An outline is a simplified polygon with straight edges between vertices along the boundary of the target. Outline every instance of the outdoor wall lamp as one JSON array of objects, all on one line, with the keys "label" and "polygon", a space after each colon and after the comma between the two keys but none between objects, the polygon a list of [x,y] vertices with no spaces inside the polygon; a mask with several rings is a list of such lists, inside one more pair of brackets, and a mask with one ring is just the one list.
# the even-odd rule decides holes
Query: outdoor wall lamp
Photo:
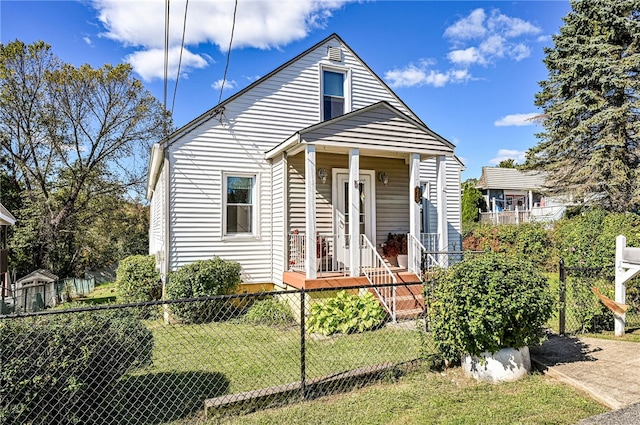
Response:
[{"label": "outdoor wall lamp", "polygon": [[325,169],[326,168],[320,168],[318,171],[318,177],[319,177],[322,184],[325,184],[327,179],[327,173]]},{"label": "outdoor wall lamp", "polygon": [[378,175],[379,180],[385,185],[383,186],[387,186],[389,181],[388,177],[385,172],[380,172]]}]

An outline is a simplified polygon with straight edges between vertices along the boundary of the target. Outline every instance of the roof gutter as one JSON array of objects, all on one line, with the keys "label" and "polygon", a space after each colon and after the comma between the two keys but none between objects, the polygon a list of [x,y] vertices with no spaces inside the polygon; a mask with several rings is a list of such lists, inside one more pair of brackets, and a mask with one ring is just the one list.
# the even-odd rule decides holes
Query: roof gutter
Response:
[{"label": "roof gutter", "polygon": [[151,155],[149,167],[147,188],[146,195],[146,200],[151,200],[153,190],[154,190],[158,177],[163,158],[163,150],[159,143],[154,143],[151,150]]}]

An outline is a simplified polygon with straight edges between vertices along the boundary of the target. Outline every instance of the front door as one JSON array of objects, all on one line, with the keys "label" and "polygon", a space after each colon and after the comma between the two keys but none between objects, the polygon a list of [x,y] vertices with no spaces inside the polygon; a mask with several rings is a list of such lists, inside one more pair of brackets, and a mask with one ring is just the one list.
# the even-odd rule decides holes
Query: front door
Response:
[{"label": "front door", "polygon": [[[349,223],[351,219],[357,219],[359,222],[360,234],[364,234],[375,247],[376,242],[375,237],[375,190],[374,186],[375,182],[374,176],[376,172],[369,170],[360,170],[360,180],[359,184],[360,213],[358,218],[352,218],[349,209],[348,197],[349,195],[349,180],[348,170],[342,169],[334,169],[334,176],[333,180],[335,184],[333,192],[334,218],[334,231],[337,236],[337,243],[336,252],[338,267],[342,267],[349,268],[349,249],[350,243],[346,240],[345,236],[349,234]],[[359,246],[357,242],[355,246]]]}]

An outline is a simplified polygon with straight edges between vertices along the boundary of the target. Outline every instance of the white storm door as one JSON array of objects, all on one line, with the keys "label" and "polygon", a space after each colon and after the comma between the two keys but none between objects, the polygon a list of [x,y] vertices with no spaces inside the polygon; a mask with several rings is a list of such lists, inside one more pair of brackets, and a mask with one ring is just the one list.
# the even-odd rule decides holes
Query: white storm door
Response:
[{"label": "white storm door", "polygon": [[[349,209],[348,201],[349,191],[349,180],[348,170],[342,169],[338,170],[334,169],[334,188],[332,197],[334,209],[334,231],[337,236],[337,242],[336,253],[338,265],[349,269],[349,249],[350,244],[345,237],[348,233],[349,223],[352,218]],[[359,222],[360,233],[365,235],[374,246],[376,245],[375,234],[375,191],[374,187],[375,181],[374,176],[376,172],[368,170],[360,170],[360,180],[358,184],[360,193],[360,216],[356,218]],[[359,246],[359,241],[355,241],[355,246]],[[368,258],[368,256],[361,256],[361,258]],[[361,264],[366,267],[369,264]]]}]

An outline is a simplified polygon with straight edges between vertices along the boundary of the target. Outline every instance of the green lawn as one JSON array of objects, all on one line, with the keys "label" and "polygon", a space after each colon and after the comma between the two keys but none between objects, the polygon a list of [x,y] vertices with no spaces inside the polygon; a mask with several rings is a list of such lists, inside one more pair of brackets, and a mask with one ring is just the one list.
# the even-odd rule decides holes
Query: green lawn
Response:
[{"label": "green lawn", "polygon": [[107,282],[102,284],[95,286],[95,289],[89,294],[83,297],[79,298],[74,301],[90,304],[101,304],[114,303],[116,300],[116,293],[115,282]]},{"label": "green lawn", "polygon": [[[337,424],[401,424],[405,425],[418,424],[573,424],[583,418],[608,411],[607,409],[575,390],[539,374],[535,374],[516,382],[497,385],[484,384],[465,378],[458,367],[441,373],[423,370],[404,376],[395,382],[383,382],[346,393],[324,397],[316,400],[265,410],[242,416],[230,418],[229,422],[236,424]],[[210,420],[210,424],[218,423],[218,417]]]}]

